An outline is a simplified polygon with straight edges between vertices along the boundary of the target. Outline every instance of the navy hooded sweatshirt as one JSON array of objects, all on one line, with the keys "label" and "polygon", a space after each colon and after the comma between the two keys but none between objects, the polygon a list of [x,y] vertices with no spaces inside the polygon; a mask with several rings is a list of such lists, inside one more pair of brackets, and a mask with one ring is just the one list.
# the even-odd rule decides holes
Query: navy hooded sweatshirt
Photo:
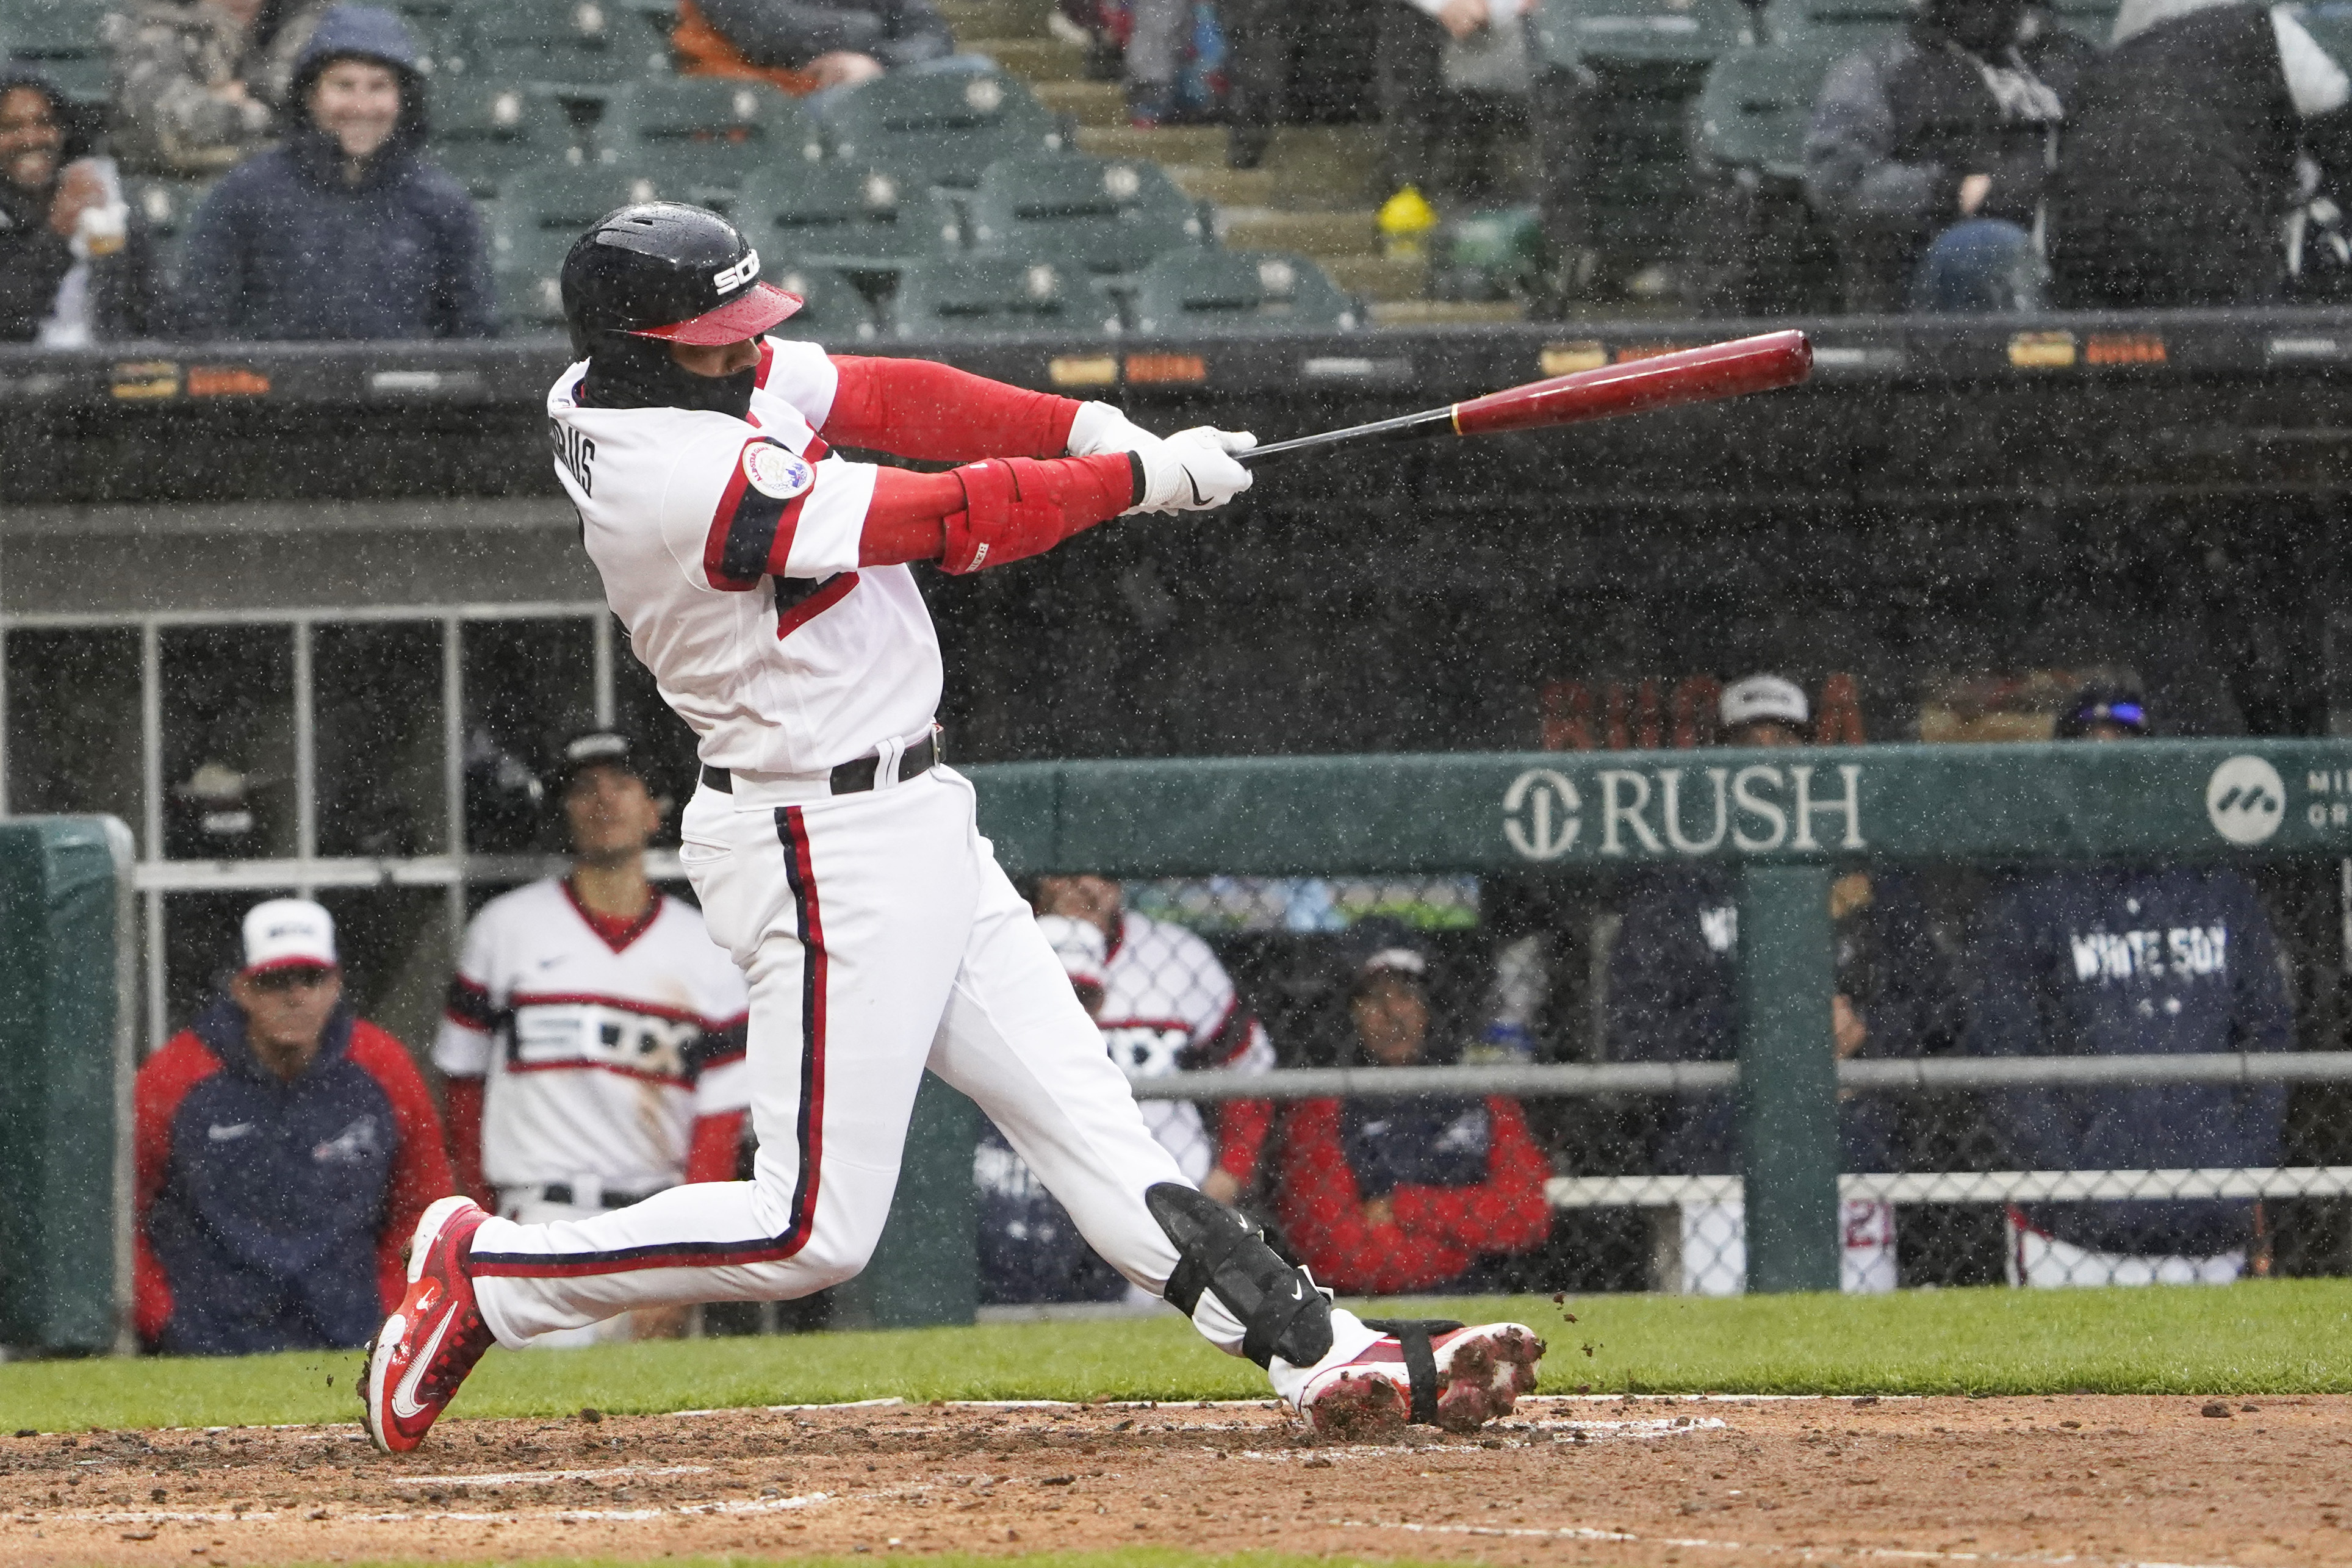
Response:
[{"label": "navy hooded sweatshirt", "polygon": [[[305,107],[306,119],[286,145],[247,160],[220,182],[194,215],[182,271],[180,330],[189,337],[299,341],[486,337],[493,331],[494,308],[478,215],[462,186],[423,157],[426,116],[415,46],[396,16],[373,7],[344,5],[326,14],[299,58],[289,99]],[[400,79],[403,110],[391,139],[353,172],[334,139],[306,118],[310,87],[330,63],[351,57],[390,66]]]}]

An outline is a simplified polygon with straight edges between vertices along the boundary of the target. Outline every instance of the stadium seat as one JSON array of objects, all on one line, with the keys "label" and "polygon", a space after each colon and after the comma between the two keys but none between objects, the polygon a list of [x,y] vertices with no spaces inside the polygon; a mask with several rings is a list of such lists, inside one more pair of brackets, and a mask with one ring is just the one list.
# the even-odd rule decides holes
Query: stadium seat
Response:
[{"label": "stadium seat", "polygon": [[1688,267],[1698,305],[1710,312],[1742,315],[1800,314],[1843,308],[1834,247],[1826,226],[1813,212],[1802,188],[1803,151],[1820,82],[1853,39],[1801,34],[1782,43],[1726,54],[1710,71],[1693,118],[1693,151],[1700,199]]},{"label": "stadium seat", "polygon": [[646,13],[619,0],[468,0],[452,17],[453,37],[462,37],[464,46],[443,58],[440,73],[507,82],[544,82],[598,96],[617,84],[670,72],[669,39],[650,22]]},{"label": "stadium seat", "polygon": [[878,334],[871,305],[851,279],[836,269],[791,262],[766,269],[765,279],[803,300],[803,309],[771,331],[774,336],[838,342],[872,340]]},{"label": "stadium seat", "polygon": [[1135,329],[1140,333],[1173,336],[1202,331],[1255,332],[1349,330],[1360,324],[1357,309],[1316,263],[1305,258],[1273,251],[1231,251],[1189,248],[1164,253],[1139,274],[1134,294]]},{"label": "stadium seat", "polygon": [[1116,308],[1084,287],[1075,287],[1053,262],[1038,259],[958,256],[930,258],[910,262],[900,271],[888,315],[891,335],[900,338],[1044,331],[1067,335],[1118,330]]},{"label": "stadium seat", "polygon": [[1836,57],[1817,44],[1794,43],[1734,52],[1718,60],[1710,71],[1697,102],[1694,124],[1695,144],[1703,163],[1714,169],[1750,169],[1783,181],[1801,179],[1804,142],[1820,84]]},{"label": "stadium seat", "polygon": [[1890,37],[1907,26],[1915,13],[1907,0],[1783,0],[1774,13],[1780,40],[1793,44],[1802,43],[1835,58]]},{"label": "stadium seat", "polygon": [[607,104],[598,128],[599,143],[618,150],[624,161],[656,172],[666,189],[727,209],[747,182],[767,169],[809,163],[823,157],[823,144],[815,125],[791,98],[763,83],[704,78],[673,78],[637,82],[619,91]]},{"label": "stadium seat", "polygon": [[962,229],[970,248],[983,255],[1049,256],[1070,267],[1098,274],[1137,272],[1170,250],[1214,242],[1195,204],[1178,189],[1159,164],[1142,160],[1111,160],[1068,153],[1002,159],[987,166],[964,205]]},{"label": "stadium seat", "polygon": [[942,231],[922,193],[911,203],[903,201],[899,183],[890,175],[835,162],[772,165],[757,173],[740,192],[730,216],[762,253],[856,270],[891,268],[906,258],[938,253],[954,243]]},{"label": "stadium seat", "polygon": [[823,95],[814,107],[833,154],[845,162],[881,168],[904,181],[966,187],[975,184],[987,166],[999,159],[1062,150],[1063,139],[1057,121],[1020,82],[992,71],[904,71],[892,73],[847,90]]},{"label": "stadium seat", "polygon": [[117,6],[110,0],[0,0],[0,51],[12,62],[37,70],[77,103],[104,103],[110,90],[110,57],[103,37],[105,16]]},{"label": "stadium seat", "polygon": [[507,181],[531,172],[618,161],[612,149],[593,150],[576,136],[563,105],[546,89],[459,77],[438,79],[431,88],[432,158],[464,184],[479,199],[491,199]]},{"label": "stadium seat", "polygon": [[503,321],[516,323],[552,327],[562,321],[558,279],[563,256],[576,238],[597,219],[617,206],[665,195],[649,174],[635,170],[587,168],[541,170],[515,178],[488,209],[488,249]]},{"label": "stadium seat", "polygon": [[1708,63],[1727,50],[1757,43],[1755,12],[1738,0],[1540,0],[1536,17],[1537,46],[1545,62],[1569,67],[1593,61]]}]

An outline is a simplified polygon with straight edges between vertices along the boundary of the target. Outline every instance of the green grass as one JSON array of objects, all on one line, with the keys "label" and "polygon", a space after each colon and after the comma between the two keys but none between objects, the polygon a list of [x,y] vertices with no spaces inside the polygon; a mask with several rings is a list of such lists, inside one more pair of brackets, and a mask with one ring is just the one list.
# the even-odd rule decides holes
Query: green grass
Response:
[{"label": "green grass", "polygon": [[[1544,1391],[1835,1393],[2352,1393],[2352,1280],[2296,1280],[2204,1288],[2049,1291],[1963,1290],[1856,1298],[1824,1295],[1705,1300],[1631,1296],[1582,1298],[1570,1305],[1581,1321],[1571,1327],[1550,1302],[1533,1299],[1455,1304],[1455,1316],[1520,1318],[1551,1340]],[[1213,1352],[1172,1314],[1150,1320],[678,1342],[490,1356],[469,1383],[455,1413],[473,1416],[547,1416],[594,1407],[626,1413],[872,1398],[1222,1398],[1263,1396],[1266,1385],[1255,1367]],[[358,1354],[313,1352],[227,1361],[138,1359],[0,1364],[0,1429],[255,1425],[355,1419]]]}]

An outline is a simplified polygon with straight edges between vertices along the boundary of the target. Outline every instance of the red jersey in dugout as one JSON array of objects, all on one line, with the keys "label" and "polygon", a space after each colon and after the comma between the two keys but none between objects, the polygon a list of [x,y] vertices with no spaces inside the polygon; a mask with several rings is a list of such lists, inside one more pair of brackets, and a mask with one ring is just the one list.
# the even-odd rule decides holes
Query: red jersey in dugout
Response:
[{"label": "red jersey in dugout", "polygon": [[653,672],[665,700],[695,730],[702,762],[736,771],[810,775],[929,731],[942,686],[939,643],[911,571],[904,565],[860,567],[857,555],[877,469],[833,456],[821,434],[839,384],[835,366],[815,344],[764,339],[748,419],[706,409],[581,407],[578,397],[587,362],[572,365],[548,396],[558,477],[581,515],[583,542],[638,658]]},{"label": "red jersey in dugout", "polygon": [[433,1056],[449,1078],[485,1078],[482,1142],[486,1179],[499,1188],[595,1178],[610,1191],[639,1194],[677,1183],[683,1175],[695,1119],[745,1109],[751,1087],[744,1055],[748,998],[743,978],[690,905],[657,893],[651,915],[610,940],[592,924],[564,881],[551,878],[517,889],[487,904],[472,921]]}]

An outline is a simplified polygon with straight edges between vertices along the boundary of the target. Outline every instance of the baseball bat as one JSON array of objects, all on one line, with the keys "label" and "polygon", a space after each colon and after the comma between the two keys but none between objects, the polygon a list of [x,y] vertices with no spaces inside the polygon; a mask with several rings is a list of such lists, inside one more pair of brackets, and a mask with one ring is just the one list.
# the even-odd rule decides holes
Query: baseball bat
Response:
[{"label": "baseball bat", "polygon": [[1734,340],[1544,379],[1424,411],[1272,443],[1238,456],[1244,463],[1358,439],[1402,439],[1438,435],[1471,436],[1538,429],[1725,398],[1796,384],[1810,375],[1813,351],[1804,332],[1791,330]]}]

